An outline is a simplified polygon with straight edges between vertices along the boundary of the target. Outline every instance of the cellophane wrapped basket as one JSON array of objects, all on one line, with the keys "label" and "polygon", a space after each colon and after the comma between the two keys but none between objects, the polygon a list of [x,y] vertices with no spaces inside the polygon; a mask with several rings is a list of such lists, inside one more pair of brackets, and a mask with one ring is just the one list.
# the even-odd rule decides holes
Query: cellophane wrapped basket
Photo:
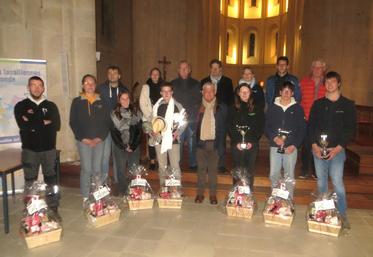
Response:
[{"label": "cellophane wrapped basket", "polygon": [[[21,221],[21,233],[24,237],[28,248],[33,248],[59,241],[62,233],[62,227],[58,219],[53,211],[49,210],[45,198],[47,185],[41,182],[36,181],[30,186],[25,186],[24,194],[24,198],[25,207]],[[58,190],[57,185],[52,190]]]},{"label": "cellophane wrapped basket", "polygon": [[281,225],[290,227],[292,223],[294,214],[294,207],[293,200],[290,194],[289,189],[294,187],[296,181],[290,178],[286,178],[288,179],[283,179],[279,180],[276,186],[272,190],[271,196],[267,199],[263,213],[265,224]]},{"label": "cellophane wrapped basket", "polygon": [[315,200],[310,204],[308,210],[307,215],[308,231],[326,235],[338,237],[341,230],[342,225],[340,216],[336,206],[337,201],[337,197],[335,193],[329,193],[320,193]]},{"label": "cellophane wrapped basket", "polygon": [[129,169],[129,173],[131,177],[131,180],[129,185],[128,196],[125,197],[125,200],[128,204],[130,210],[135,210],[150,209],[153,207],[154,199],[154,194],[152,189],[150,185],[146,179],[147,173],[146,168],[141,165],[134,165]]},{"label": "cellophane wrapped basket", "polygon": [[95,227],[101,227],[118,221],[120,216],[121,211],[118,206],[116,202],[114,201],[110,195],[110,189],[107,185],[102,183],[99,176],[95,176],[92,180],[91,187],[91,192],[89,197],[85,204],[85,209],[86,215],[90,224]]},{"label": "cellophane wrapped basket", "polygon": [[165,208],[180,209],[182,205],[183,198],[182,197],[181,172],[180,170],[176,170],[169,167],[165,167],[163,174],[160,174],[162,177],[163,184],[160,189],[157,199],[158,204],[159,208]]},{"label": "cellophane wrapped basket", "polygon": [[242,168],[232,170],[232,176],[236,182],[230,191],[226,200],[226,211],[228,216],[250,219],[252,218],[256,206],[256,202],[251,190],[247,174],[247,170]]}]

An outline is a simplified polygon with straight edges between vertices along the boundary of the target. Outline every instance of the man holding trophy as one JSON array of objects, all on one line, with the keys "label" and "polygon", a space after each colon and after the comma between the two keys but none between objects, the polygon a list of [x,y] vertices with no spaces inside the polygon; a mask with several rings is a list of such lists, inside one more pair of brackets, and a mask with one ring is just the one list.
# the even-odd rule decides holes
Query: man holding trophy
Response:
[{"label": "man holding trophy", "polygon": [[342,224],[344,229],[349,229],[350,227],[346,214],[346,197],[343,179],[344,163],[346,159],[345,148],[348,142],[352,140],[354,136],[356,128],[356,112],[354,103],[350,100],[341,95],[340,86],[341,88],[341,77],[337,72],[331,71],[326,74],[325,86],[326,88],[326,96],[314,102],[311,109],[310,120],[310,138],[312,143],[312,147],[317,177],[318,191],[323,193],[328,191],[328,177],[330,176],[333,186],[338,198],[337,202],[337,206],[342,218]]},{"label": "man holding trophy", "polygon": [[[171,83],[166,82],[161,86],[161,90],[160,92],[162,97],[154,104],[152,115],[152,131],[150,134],[154,141],[159,169],[160,174],[164,174],[164,170],[168,165],[168,158],[170,163],[170,167],[174,170],[180,172],[180,167],[179,163],[180,159],[180,136],[187,124],[185,109],[173,97],[173,87]],[[160,175],[160,184],[163,186],[164,182]]]},{"label": "man holding trophy", "polygon": [[[250,190],[253,192],[255,164],[259,146],[259,140],[263,133],[264,129],[264,114],[262,106],[255,103],[250,85],[246,83],[242,83],[236,88],[235,104],[230,108],[228,118],[229,116],[228,123],[229,133],[231,140],[231,147],[233,163],[233,168],[247,169],[247,179],[250,184]],[[233,181],[234,185],[235,181]]]},{"label": "man holding trophy", "polygon": [[[293,96],[294,94],[294,86],[292,82],[286,81],[280,87],[280,96],[275,99],[274,103],[268,107],[266,119],[265,132],[270,142],[270,177],[273,188],[281,177],[281,169],[284,168],[284,177],[294,179],[294,171],[297,159],[297,149],[301,145],[306,132],[306,125],[303,108],[296,102]],[[289,189],[291,197],[293,197],[293,188]]]}]

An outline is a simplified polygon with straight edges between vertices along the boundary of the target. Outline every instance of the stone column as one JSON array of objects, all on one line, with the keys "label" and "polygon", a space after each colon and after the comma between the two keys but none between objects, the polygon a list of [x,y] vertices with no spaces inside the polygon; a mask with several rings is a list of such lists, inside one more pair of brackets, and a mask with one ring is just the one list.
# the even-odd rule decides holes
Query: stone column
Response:
[{"label": "stone column", "polygon": [[42,59],[47,60],[47,70],[48,98],[57,104],[61,116],[62,126],[57,139],[57,148],[62,150],[62,161],[69,160],[74,160],[78,158],[72,133],[68,123],[70,106],[72,98],[78,95],[81,88],[81,77],[87,73],[96,74],[96,65],[95,54],[96,50],[95,19],[95,0],[50,0],[46,1],[36,0],[18,1],[2,0],[0,7],[0,57],[7,58]]}]

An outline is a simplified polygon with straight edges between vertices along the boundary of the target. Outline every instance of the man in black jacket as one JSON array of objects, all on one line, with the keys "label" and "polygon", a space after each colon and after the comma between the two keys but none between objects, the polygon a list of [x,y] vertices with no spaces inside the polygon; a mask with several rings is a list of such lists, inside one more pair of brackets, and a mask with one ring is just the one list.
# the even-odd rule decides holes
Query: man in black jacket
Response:
[{"label": "man in black jacket", "polygon": [[178,70],[179,76],[171,82],[173,86],[174,90],[174,97],[186,110],[188,117],[188,124],[184,132],[180,137],[180,149],[181,151],[180,156],[182,160],[183,145],[186,140],[188,144],[189,168],[194,171],[198,170],[197,169],[196,155],[195,142],[195,132],[196,120],[199,107],[201,103],[201,90],[199,81],[196,80],[191,77],[191,69],[190,64],[186,61],[180,61]]},{"label": "man in black jacket", "polygon": [[[201,81],[201,85],[203,85],[207,82],[212,82],[216,87],[216,99],[218,103],[224,103],[228,107],[232,105],[234,101],[234,93],[232,80],[226,76],[222,75],[222,63],[219,59],[214,59],[210,61],[210,75]],[[226,150],[225,137],[223,145],[222,143],[220,149],[218,149],[219,153],[219,171],[225,172],[225,148]]]},{"label": "man in black jacket", "polygon": [[[117,106],[119,94],[123,92],[129,92],[128,88],[122,84],[120,80],[122,75],[119,67],[115,66],[109,66],[107,69],[107,80],[102,84],[98,86],[96,91],[100,96],[101,99],[105,105],[107,110],[109,111],[108,116],[112,110]],[[110,132],[104,141],[104,150],[102,164],[102,171],[104,175],[104,179],[106,179],[108,175],[109,169],[110,156],[112,151],[112,140]],[[116,175],[114,176],[115,183],[117,181]],[[113,169],[116,169],[115,164]],[[114,174],[118,174],[115,171]]]},{"label": "man in black jacket", "polygon": [[218,154],[219,145],[223,142],[222,138],[225,138],[226,133],[225,129],[226,125],[225,125],[227,113],[227,106],[223,103],[218,103],[215,96],[216,88],[211,82],[208,82],[203,85],[203,97],[198,116],[196,135],[197,143],[198,180],[198,188],[197,195],[195,199],[195,203],[202,203],[204,199],[204,192],[206,177],[206,170],[208,174],[208,180],[210,191],[210,204],[217,204],[216,192],[217,188],[217,172],[219,155]]},{"label": "man in black jacket", "polygon": [[342,224],[345,229],[351,228],[346,215],[346,195],[343,180],[344,163],[346,158],[345,149],[346,145],[352,140],[355,134],[356,126],[356,112],[354,103],[350,100],[341,95],[340,89],[341,85],[341,77],[337,72],[331,71],[326,74],[325,86],[326,88],[326,96],[315,101],[311,109],[309,122],[310,130],[310,135],[317,177],[318,191],[321,193],[328,192],[328,176],[330,176],[336,193],[338,198],[337,205],[339,211],[342,217]]},{"label": "man in black jacket", "polygon": [[55,168],[56,154],[56,137],[57,133],[60,129],[60,116],[57,106],[52,102],[46,99],[43,95],[45,90],[44,85],[44,81],[39,77],[35,76],[28,79],[28,87],[30,95],[25,99],[17,103],[14,109],[14,113],[16,121],[20,130],[20,134],[22,145],[22,161],[24,173],[25,186],[30,187],[37,179],[40,165],[41,165],[45,183],[47,184],[47,196],[46,200],[48,207],[58,215],[57,212],[60,197],[54,186],[57,184]]},{"label": "man in black jacket", "polygon": [[[306,125],[303,108],[294,100],[294,83],[287,81],[280,86],[280,97],[277,97],[274,102],[268,108],[266,116],[265,133],[269,139],[270,147],[270,176],[272,187],[276,186],[281,176],[281,169],[284,168],[284,175],[285,179],[294,179],[294,171],[297,159],[297,148],[299,148],[305,135],[306,129]],[[289,188],[290,196],[293,197],[293,188]]]}]

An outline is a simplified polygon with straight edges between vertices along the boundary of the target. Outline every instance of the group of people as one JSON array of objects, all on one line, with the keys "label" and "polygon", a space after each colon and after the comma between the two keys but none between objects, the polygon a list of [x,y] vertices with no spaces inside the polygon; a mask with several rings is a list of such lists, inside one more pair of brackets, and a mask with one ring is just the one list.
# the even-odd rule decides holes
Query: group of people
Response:
[{"label": "group of people", "polygon": [[[91,177],[100,177],[103,182],[107,180],[111,155],[113,160],[113,178],[123,196],[127,193],[128,181],[126,175],[128,168],[140,162],[142,133],[147,134],[150,169],[157,169],[161,172],[168,166],[179,172],[183,145],[188,144],[188,162],[190,170],[198,171],[196,203],[203,202],[207,175],[208,179],[210,204],[217,204],[217,173],[226,171],[226,139],[228,134],[230,141],[230,149],[234,168],[246,169],[251,192],[254,188],[255,164],[259,148],[259,141],[263,133],[269,138],[270,178],[273,187],[281,177],[281,170],[284,169],[284,177],[293,179],[298,150],[302,149],[302,171],[299,178],[304,178],[310,175],[312,160],[315,167],[319,192],[327,192],[329,175],[338,197],[338,208],[343,218],[345,227],[349,227],[346,215],[346,200],[343,177],[346,144],[353,139],[356,123],[356,112],[353,102],[341,95],[341,76],[335,71],[326,72],[326,63],[316,59],[311,66],[311,73],[299,82],[297,78],[288,72],[290,62],[286,56],[277,58],[276,73],[267,79],[264,91],[255,78],[254,71],[249,67],[244,67],[238,85],[234,87],[231,79],[223,75],[222,62],[216,59],[210,61],[210,75],[200,81],[191,77],[191,65],[186,61],[180,61],[178,67],[178,77],[170,82],[164,81],[159,68],[153,68],[146,83],[142,86],[139,99],[135,100],[131,91],[120,82],[122,74],[117,66],[110,66],[107,70],[107,81],[98,87],[95,76],[88,74],[82,78],[82,93],[72,101],[70,113],[70,126],[74,134],[81,162],[80,185],[84,201],[88,200]],[[55,173],[51,165],[55,158],[56,133],[61,126],[57,106],[43,97],[44,83],[40,77],[30,77],[28,84],[30,96],[16,105],[15,116],[20,129],[23,150],[22,157],[27,182],[36,180],[37,170],[41,163],[45,181],[51,185],[55,183]],[[289,192],[293,198],[293,188]]]}]

